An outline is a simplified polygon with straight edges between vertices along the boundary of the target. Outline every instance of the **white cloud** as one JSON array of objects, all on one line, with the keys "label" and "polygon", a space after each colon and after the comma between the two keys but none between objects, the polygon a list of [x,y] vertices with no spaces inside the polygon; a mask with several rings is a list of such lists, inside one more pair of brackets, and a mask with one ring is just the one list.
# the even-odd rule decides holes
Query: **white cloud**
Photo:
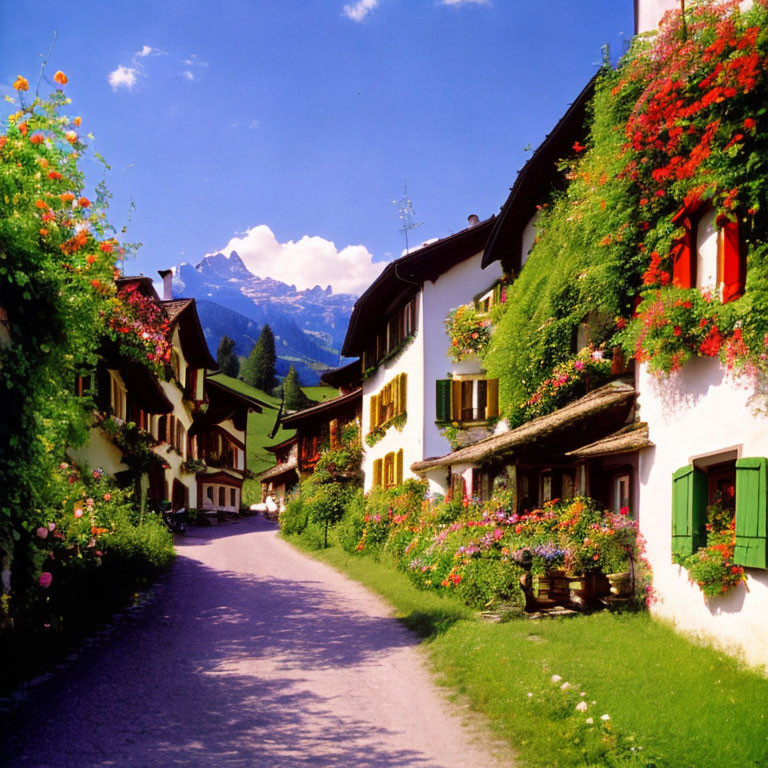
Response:
[{"label": "white cloud", "polygon": [[339,251],[333,242],[317,236],[304,236],[298,241],[278,242],[268,225],[258,225],[231,239],[221,251],[228,255],[234,250],[238,253],[249,270],[260,277],[268,277],[295,285],[300,290],[312,288],[316,285],[326,286],[330,284],[336,293],[346,293],[361,294],[378,275],[385,266],[385,262],[373,262],[373,256],[364,245],[350,245]]},{"label": "white cloud", "polygon": [[379,5],[379,0],[359,0],[356,3],[344,6],[343,12],[345,16],[354,21],[360,22],[364,20],[369,13]]},{"label": "white cloud", "polygon": [[120,88],[125,88],[129,91],[133,89],[136,84],[139,73],[137,69],[133,67],[128,67],[121,65],[108,74],[108,80],[109,84],[115,92]]},{"label": "white cloud", "polygon": [[151,46],[145,44],[140,51],[135,54],[139,57],[144,57],[148,56],[152,54],[158,54],[157,50],[152,48]]},{"label": "white cloud", "polygon": [[189,81],[194,81],[195,77],[192,71],[188,70],[185,70],[182,74],[183,77]]}]

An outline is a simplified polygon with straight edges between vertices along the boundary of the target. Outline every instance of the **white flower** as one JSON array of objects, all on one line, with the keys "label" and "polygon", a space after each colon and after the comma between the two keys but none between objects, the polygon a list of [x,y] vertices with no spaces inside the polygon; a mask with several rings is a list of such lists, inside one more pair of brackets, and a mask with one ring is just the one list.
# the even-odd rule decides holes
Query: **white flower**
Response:
[{"label": "white flower", "polygon": [[571,686],[572,685],[568,682],[565,682],[560,686],[561,690],[566,690],[570,688]]},{"label": "white flower", "polygon": [[586,695],[586,693],[584,692],[580,692],[579,695],[581,697],[585,697]]},{"label": "white flower", "polygon": [[592,717],[590,717],[585,720],[586,724],[591,725],[595,722],[594,721]]},{"label": "white flower", "polygon": [[580,712],[586,712],[588,708],[586,701],[580,701],[576,706],[576,710]]},{"label": "white flower", "polygon": [[530,698],[533,697],[533,693],[532,692],[528,692],[526,696]]},{"label": "white flower", "polygon": [[607,714],[603,714],[600,719],[606,722],[610,720],[610,716]]},{"label": "white flower", "polygon": [[559,675],[555,674],[556,675],[552,675],[551,680],[554,683],[559,683],[562,679],[563,678]]}]

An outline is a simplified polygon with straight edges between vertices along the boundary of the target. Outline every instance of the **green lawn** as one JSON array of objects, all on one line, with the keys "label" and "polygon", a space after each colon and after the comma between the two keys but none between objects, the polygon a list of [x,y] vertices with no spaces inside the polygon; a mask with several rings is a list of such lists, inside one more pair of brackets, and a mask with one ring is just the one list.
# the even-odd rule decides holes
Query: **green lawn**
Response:
[{"label": "green lawn", "polygon": [[[401,620],[425,638],[435,670],[445,684],[466,695],[476,709],[486,715],[492,726],[512,743],[522,765],[547,767],[572,766],[652,766],[670,768],[742,768],[768,765],[768,679],[714,649],[693,643],[646,614],[600,614],[536,621],[521,619],[493,625],[474,618],[469,610],[452,599],[417,590],[406,576],[385,563],[333,548],[313,554],[389,599]],[[572,685],[566,692],[550,679],[556,674]],[[574,708],[579,701],[587,701],[588,711],[580,714]],[[606,713],[611,718],[606,725],[600,718]],[[596,724],[585,724],[590,715]]]}]

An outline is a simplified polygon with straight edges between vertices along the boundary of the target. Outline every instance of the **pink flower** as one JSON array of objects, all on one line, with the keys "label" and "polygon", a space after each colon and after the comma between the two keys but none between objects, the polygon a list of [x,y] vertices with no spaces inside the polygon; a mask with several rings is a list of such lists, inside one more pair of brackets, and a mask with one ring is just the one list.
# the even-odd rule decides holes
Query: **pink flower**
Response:
[{"label": "pink flower", "polygon": [[574,369],[578,371],[582,371],[584,368],[584,362],[580,360],[578,360],[574,362]]},{"label": "pink flower", "polygon": [[60,464],[60,469],[64,470],[68,468],[69,466],[67,463],[63,462],[61,463]]},{"label": "pink flower", "polygon": [[78,507],[74,509],[74,514],[75,518],[80,518],[83,516],[83,512],[82,508]]},{"label": "pink flower", "polygon": [[48,527],[49,531],[53,532],[55,529],[56,528],[56,524],[52,522],[48,524]]},{"label": "pink flower", "polygon": [[109,493],[105,493],[104,496],[104,500],[106,501],[110,501],[111,499],[111,494]]},{"label": "pink flower", "polygon": [[39,578],[39,582],[40,586],[44,588],[48,588],[52,582],[52,574],[49,572],[42,572]]},{"label": "pink flower", "polygon": [[42,526],[38,528],[37,527],[36,533],[39,538],[43,539],[47,538],[49,532],[48,528]]}]

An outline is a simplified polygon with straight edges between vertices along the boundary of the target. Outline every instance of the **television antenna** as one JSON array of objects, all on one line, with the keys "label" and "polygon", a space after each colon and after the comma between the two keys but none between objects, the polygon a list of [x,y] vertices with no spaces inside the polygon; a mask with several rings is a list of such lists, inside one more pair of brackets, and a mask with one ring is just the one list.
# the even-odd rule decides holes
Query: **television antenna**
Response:
[{"label": "television antenna", "polygon": [[414,222],[415,215],[412,201],[408,198],[407,187],[407,179],[405,179],[403,195],[401,199],[393,201],[393,205],[398,206],[399,217],[402,223],[400,230],[404,232],[405,240],[405,249],[406,255],[409,251],[409,242],[408,235],[409,231],[422,226],[423,222]]}]

